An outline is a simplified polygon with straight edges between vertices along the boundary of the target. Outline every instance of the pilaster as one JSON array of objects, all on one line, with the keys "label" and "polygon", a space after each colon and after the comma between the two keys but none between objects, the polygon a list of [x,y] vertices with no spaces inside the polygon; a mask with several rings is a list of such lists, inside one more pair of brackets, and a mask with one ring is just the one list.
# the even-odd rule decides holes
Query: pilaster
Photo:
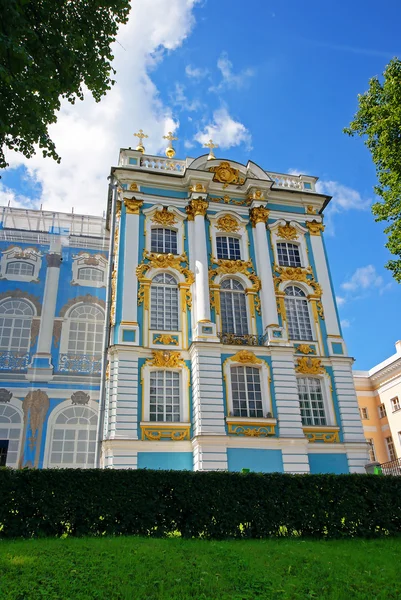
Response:
[{"label": "pilaster", "polygon": [[221,353],[219,348],[214,348],[204,344],[193,343],[190,350],[191,362],[192,395],[193,417],[193,427],[195,436],[202,435],[225,435],[225,421],[223,383],[221,359]]},{"label": "pilaster", "polygon": [[109,439],[115,439],[119,438],[135,440],[138,439],[138,357],[132,352],[124,352],[120,350],[116,350],[110,358],[109,393],[109,409],[108,413],[109,423]]},{"label": "pilaster", "polygon": [[352,373],[352,359],[348,358],[340,358],[336,359],[332,358],[331,361],[333,371],[334,381],[337,396],[343,434],[344,442],[365,443],[365,437],[359,411]]}]

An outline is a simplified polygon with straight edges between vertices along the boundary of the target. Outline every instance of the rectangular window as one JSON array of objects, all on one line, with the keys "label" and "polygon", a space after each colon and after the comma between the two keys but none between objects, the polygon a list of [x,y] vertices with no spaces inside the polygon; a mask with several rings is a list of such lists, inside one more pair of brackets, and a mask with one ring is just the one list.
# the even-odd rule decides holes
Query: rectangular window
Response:
[{"label": "rectangular window", "polygon": [[369,447],[368,452],[369,450],[369,461],[372,462],[376,462],[376,457],[375,452],[373,439],[371,438],[370,438],[366,440],[367,442]]},{"label": "rectangular window", "polygon": [[159,371],[151,371],[150,376],[150,390],[149,399],[150,403],[149,418],[150,421],[165,422],[180,422],[180,373],[173,371],[161,370]]},{"label": "rectangular window", "polygon": [[287,242],[278,242],[277,245],[277,250],[278,262],[280,266],[301,267],[301,260],[300,256],[299,245]]},{"label": "rectangular window", "polygon": [[263,418],[263,409],[260,376],[260,372],[258,368],[252,367],[239,366],[231,368],[231,381],[233,408],[233,415],[240,417],[250,417]]},{"label": "rectangular window", "polygon": [[240,240],[237,238],[225,236],[217,236],[216,241],[217,255],[217,259],[241,260]]},{"label": "rectangular window", "polygon": [[165,228],[155,228],[151,230],[151,252],[160,253],[166,253],[177,254],[177,232],[173,230]]},{"label": "rectangular window", "polygon": [[368,409],[365,407],[363,407],[359,409],[361,418],[363,420],[367,420],[369,418],[368,415]]},{"label": "rectangular window", "polygon": [[298,378],[298,387],[302,424],[305,426],[324,426],[327,424],[326,420],[323,396],[320,380],[316,378]]},{"label": "rectangular window", "polygon": [[400,407],[400,402],[398,396],[391,399],[392,412],[395,412],[400,410],[401,406]]},{"label": "rectangular window", "polygon": [[380,419],[386,417],[386,409],[384,404],[380,404],[378,408],[379,416]]},{"label": "rectangular window", "polygon": [[396,460],[397,457],[396,456],[394,444],[392,437],[393,436],[390,436],[385,438],[387,449],[389,460],[389,461],[393,461]]}]

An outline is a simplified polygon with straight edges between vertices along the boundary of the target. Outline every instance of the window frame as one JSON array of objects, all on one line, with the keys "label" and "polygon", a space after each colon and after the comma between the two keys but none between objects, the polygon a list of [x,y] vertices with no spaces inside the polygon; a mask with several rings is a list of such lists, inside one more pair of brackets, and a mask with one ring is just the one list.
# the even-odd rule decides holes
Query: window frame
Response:
[{"label": "window frame", "polygon": [[399,396],[396,396],[390,399],[390,400],[392,411],[392,413],[399,412],[397,411],[401,410],[401,404],[399,398]]},{"label": "window frame", "polygon": [[[306,342],[317,341],[316,337],[316,333],[314,323],[311,312],[311,307],[308,292],[304,288],[304,287],[297,282],[291,282],[293,281],[287,283],[283,289],[284,297],[285,319],[286,327],[287,329],[288,339],[293,341],[300,342],[304,341]],[[311,338],[299,337],[292,337],[290,334],[290,330],[287,307],[286,304],[286,298],[292,299],[295,303],[296,306],[299,300],[306,302],[309,324],[311,332]],[[303,292],[304,296],[292,296],[286,294],[286,290],[291,287],[300,289]],[[297,320],[299,324],[298,313],[299,308],[297,310]]]},{"label": "window frame", "polygon": [[392,437],[392,435],[385,437],[385,439],[386,449],[389,460],[388,462],[392,462],[396,460],[397,460],[397,454],[395,448],[394,441]]},{"label": "window frame", "polygon": [[[23,297],[19,298],[10,297],[3,298],[0,303],[0,307],[9,302],[24,303],[31,309],[31,314],[26,316],[13,313],[8,314],[0,312],[0,319],[12,319],[13,323],[11,329],[11,334],[7,335],[9,342],[8,347],[1,346],[1,341],[3,337],[1,329],[0,336],[0,351],[5,352],[27,354],[30,352],[32,335],[31,333],[32,329],[32,322],[36,315],[36,310],[34,305],[27,299]],[[25,329],[30,331],[27,339],[27,345],[22,348],[20,344],[18,348],[14,348],[10,346],[13,337],[12,333],[16,328],[15,319],[19,319],[29,323],[29,327],[21,327],[21,330]],[[19,341],[21,342],[22,337],[20,335]]]},{"label": "window frame", "polygon": [[[256,421],[269,419],[270,420],[275,418],[270,387],[270,368],[266,361],[261,359],[257,358],[255,362],[245,362],[238,360],[235,354],[226,359],[223,364],[223,371],[226,390],[226,418],[232,420]],[[260,378],[262,401],[263,417],[242,417],[234,415],[234,410],[232,388],[232,374],[231,369],[234,367],[253,367],[260,370]]]},{"label": "window frame", "polygon": [[360,416],[361,420],[369,420],[369,415],[368,408],[366,407],[361,407],[359,408]]},{"label": "window frame", "polygon": [[[107,270],[108,260],[102,253],[91,253],[87,251],[82,251],[72,257],[72,276],[71,285],[76,285],[84,287],[88,287],[101,288],[106,287]],[[91,280],[79,278],[80,270],[85,268],[92,268],[103,272],[103,280],[101,281]]]},{"label": "window frame", "polygon": [[[172,254],[175,256],[179,255],[178,249],[179,245],[178,241],[179,237],[179,232],[177,228],[164,226],[157,224],[155,224],[150,227],[150,252],[156,254]],[[163,245],[164,251],[156,250],[152,249],[153,236],[153,232],[160,230],[164,232],[169,231],[175,233],[175,239],[176,253],[169,249],[168,252],[165,248],[166,243],[165,232],[163,235]]]},{"label": "window frame", "polygon": [[[171,272],[168,270],[158,270],[152,274],[150,281],[149,300],[149,327],[150,331],[179,333],[181,330],[181,320],[180,316],[182,311],[181,310],[180,283],[179,279],[176,274]],[[157,286],[162,287],[170,285],[163,283],[157,283],[153,284],[154,279],[160,274],[168,275],[174,279],[177,285],[169,287],[177,290],[177,329],[162,329],[157,327],[153,327],[154,323],[152,323],[152,307],[153,303],[152,298],[152,291]],[[164,326],[166,320],[164,312],[163,315],[163,320]],[[165,299],[165,293],[164,296]]]},{"label": "window frame", "polygon": [[376,452],[374,444],[374,439],[372,438],[366,438],[366,441],[368,445],[369,461],[372,462],[377,462]]},{"label": "window frame", "polygon": [[[297,222],[295,221],[289,221],[289,223],[285,220],[281,218],[273,223],[268,225],[268,229],[270,232],[272,249],[273,249],[274,262],[275,266],[279,264],[278,260],[277,245],[278,242],[290,242],[298,245],[300,254],[302,268],[306,268],[310,266],[306,241],[306,234],[308,234],[308,230]],[[295,240],[289,240],[280,236],[278,233],[280,226],[285,226],[289,224],[292,227],[296,229],[297,237]]]},{"label": "window frame", "polygon": [[[37,283],[39,280],[39,274],[42,264],[42,254],[36,247],[27,247],[25,248],[14,246],[2,252],[0,264],[0,275],[2,279],[11,281],[32,282]],[[28,264],[33,267],[33,272],[29,275],[25,275],[9,273],[7,272],[9,265],[16,262],[26,264]]]},{"label": "window frame", "polygon": [[[217,236],[230,237],[238,239],[240,244],[240,250],[241,260],[246,261],[250,261],[249,246],[249,240],[247,228],[248,221],[236,213],[230,211],[224,210],[212,215],[208,215],[210,226],[209,232],[210,236],[212,255],[217,260],[234,260],[232,259],[217,259]],[[219,227],[219,219],[225,216],[229,216],[234,218],[237,222],[238,227],[237,231],[225,231]]]},{"label": "window frame", "polygon": [[[315,379],[320,381],[321,390],[325,415],[326,421],[326,425],[307,425],[302,422],[302,427],[306,429],[321,429],[327,427],[337,427],[337,422],[334,407],[331,380],[329,374],[327,373],[320,375],[299,374],[297,376],[297,386],[298,400],[299,398],[299,390],[298,379]],[[300,416],[301,414],[301,407],[299,402]],[[302,415],[301,417],[301,423],[302,421]]]},{"label": "window frame", "polygon": [[[276,242],[276,246],[277,264],[282,267],[299,268],[303,268],[304,266],[302,259],[301,245],[295,241],[286,240],[278,239]],[[281,264],[280,259],[279,252],[278,252],[280,244],[286,246],[287,254],[288,256],[288,244],[296,248],[298,252],[299,264]]]},{"label": "window frame", "polygon": [[[242,260],[241,237],[230,232],[217,232],[215,237],[216,247],[216,256],[217,260]],[[217,240],[223,238],[227,240],[227,254],[229,254],[229,240],[232,239],[238,242],[238,249],[239,255],[236,259],[230,256],[226,257],[219,256]]]},{"label": "window frame", "polygon": [[[169,426],[173,427],[184,424],[190,424],[190,406],[189,389],[190,379],[189,370],[186,365],[178,368],[168,367],[155,367],[145,363],[142,368],[141,372],[142,382],[142,406],[141,425],[145,424],[153,427],[162,426]],[[180,405],[180,421],[150,421],[150,374],[156,371],[169,371],[179,373]]]},{"label": "window frame", "polygon": [[[12,409],[19,419],[19,421],[8,420],[0,421],[0,430],[8,430],[7,437],[1,438],[8,441],[6,456],[6,466],[8,467],[17,468],[19,461],[22,448],[21,449],[21,444],[23,432],[23,411],[11,401],[11,403],[1,403],[0,406],[1,418],[4,415],[7,409]],[[10,430],[18,431],[18,435],[14,437],[10,436]],[[10,462],[10,453],[15,454],[16,458],[15,461]],[[10,445],[11,444],[16,443],[16,449],[10,449]],[[10,414],[8,418],[12,418]]]},{"label": "window frame", "polygon": [[[152,220],[156,213],[164,210],[165,206],[161,204],[158,204],[143,210],[145,217],[144,234],[145,232],[145,248],[148,252],[152,252],[151,247],[151,236],[152,238],[151,230],[160,228],[173,230],[177,232],[177,254],[174,256],[179,256],[183,254],[185,249],[184,246],[184,242],[185,232],[184,223],[186,219],[186,215],[175,207],[170,205],[168,207],[168,213],[174,215],[175,223],[171,225],[165,225]],[[173,203],[175,201],[170,198],[169,203]],[[188,240],[191,244],[191,239]]]},{"label": "window frame", "polygon": [[379,404],[378,409],[379,419],[381,419],[387,417],[387,413],[386,408],[384,403],[380,403],[382,404]]},{"label": "window frame", "polygon": [[[232,333],[238,336],[249,335],[251,332],[251,323],[249,307],[248,297],[244,283],[239,277],[233,276],[230,275],[221,279],[219,283],[220,305],[220,333]],[[246,327],[247,331],[244,333],[238,333],[235,331],[231,332],[227,332],[223,330],[223,319],[222,296],[223,293],[232,294],[238,294],[238,296],[243,295],[244,302],[246,314]],[[226,289],[222,288],[222,284],[226,281],[235,281],[241,285],[243,289],[241,292],[240,290]],[[233,323],[235,320],[234,318],[235,314],[235,308],[233,311]],[[233,306],[230,307],[233,309]]]},{"label": "window frame", "polygon": [[[102,349],[98,352],[73,352],[69,350],[71,327],[72,322],[79,321],[89,324],[90,323],[97,325],[101,323],[103,330],[104,326],[105,312],[102,306],[94,302],[77,302],[69,308],[62,322],[62,327],[60,345],[60,354],[79,356],[98,356],[102,354]],[[102,320],[98,319],[78,319],[70,316],[74,310],[83,306],[89,306],[94,307],[100,311],[103,315]],[[85,335],[85,350],[88,342]],[[87,328],[86,326],[85,334],[87,334]],[[96,332],[94,332],[95,336]]]}]

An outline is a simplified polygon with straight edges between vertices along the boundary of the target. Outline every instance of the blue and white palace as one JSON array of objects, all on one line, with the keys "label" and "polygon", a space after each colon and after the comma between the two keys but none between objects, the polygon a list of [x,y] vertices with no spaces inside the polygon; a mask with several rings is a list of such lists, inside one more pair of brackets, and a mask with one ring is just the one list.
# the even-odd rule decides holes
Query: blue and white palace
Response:
[{"label": "blue and white palace", "polygon": [[136,150],[121,149],[118,166],[112,168],[106,219],[11,208],[3,208],[0,233],[0,455],[2,463],[12,467],[81,467],[213,470],[307,473],[330,472],[335,473],[364,472],[368,457],[351,371],[352,362],[343,339],[323,239],[323,212],[331,198],[316,192],[316,177],[270,173],[250,161],[246,165],[214,157],[212,142],[210,153],[196,159],[176,160],[170,145],[167,158],[146,155],[141,143]]}]

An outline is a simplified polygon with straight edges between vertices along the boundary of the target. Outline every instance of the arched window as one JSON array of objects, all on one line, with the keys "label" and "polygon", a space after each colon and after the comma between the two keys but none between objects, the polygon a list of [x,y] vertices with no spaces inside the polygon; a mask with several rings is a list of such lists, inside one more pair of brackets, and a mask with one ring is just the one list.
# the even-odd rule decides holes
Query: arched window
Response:
[{"label": "arched window", "polygon": [[264,418],[263,412],[262,395],[260,376],[260,369],[249,366],[233,366],[231,369],[231,380],[232,396],[233,416],[244,417]]},{"label": "arched window", "polygon": [[288,286],[285,290],[285,306],[288,326],[289,338],[295,340],[312,340],[313,336],[309,312],[308,302],[305,293],[299,287],[293,286]]},{"label": "arched window", "polygon": [[220,297],[222,324],[222,333],[234,333],[238,335],[244,335],[248,334],[248,329],[246,303],[246,298],[244,289],[241,283],[234,279],[225,279],[221,285]]},{"label": "arched window", "polygon": [[151,421],[180,422],[181,418],[180,413],[180,373],[176,371],[160,370],[150,372],[149,419]]},{"label": "arched window", "polygon": [[8,263],[6,269],[6,274],[18,275],[25,276],[34,276],[34,265],[30,263],[21,261],[13,261]]},{"label": "arched window", "polygon": [[8,445],[3,447],[3,462],[7,466],[17,466],[19,448],[21,433],[21,416],[17,410],[14,407],[6,405],[0,405],[0,441],[8,441]]},{"label": "arched window", "polygon": [[94,304],[80,304],[71,310],[69,317],[69,330],[67,352],[70,354],[75,354],[79,355],[86,354],[100,354],[102,351],[102,345],[104,325],[104,312],[100,307]]},{"label": "arched window", "polygon": [[94,410],[88,407],[80,406],[72,406],[65,409],[57,415],[51,434],[49,462],[48,467],[62,467],[89,468],[94,467],[97,421],[97,416]]},{"label": "arched window", "polygon": [[240,240],[238,238],[230,236],[222,236],[218,235],[216,238],[217,258],[220,259],[241,260]]},{"label": "arched window", "polygon": [[153,278],[151,286],[151,329],[171,331],[176,331],[179,329],[178,308],[178,287],[177,282],[173,276],[167,273],[159,273]]},{"label": "arched window", "polygon": [[78,280],[85,280],[90,281],[103,282],[104,280],[104,271],[93,267],[83,267],[78,269]]},{"label": "arched window", "polygon": [[0,348],[3,350],[27,352],[30,341],[31,323],[34,312],[32,307],[26,300],[9,299],[4,301],[0,305]]},{"label": "arched window", "polygon": [[327,423],[322,389],[320,379],[310,377],[300,378],[298,380],[298,389],[301,413],[302,424],[306,426],[325,426]]},{"label": "arched window", "polygon": [[177,231],[171,229],[165,228],[153,228],[151,231],[151,252],[160,253],[168,253],[177,254]]},{"label": "arched window", "polygon": [[278,262],[280,266],[301,267],[301,262],[299,246],[296,244],[288,242],[278,242],[277,245],[277,250]]}]

